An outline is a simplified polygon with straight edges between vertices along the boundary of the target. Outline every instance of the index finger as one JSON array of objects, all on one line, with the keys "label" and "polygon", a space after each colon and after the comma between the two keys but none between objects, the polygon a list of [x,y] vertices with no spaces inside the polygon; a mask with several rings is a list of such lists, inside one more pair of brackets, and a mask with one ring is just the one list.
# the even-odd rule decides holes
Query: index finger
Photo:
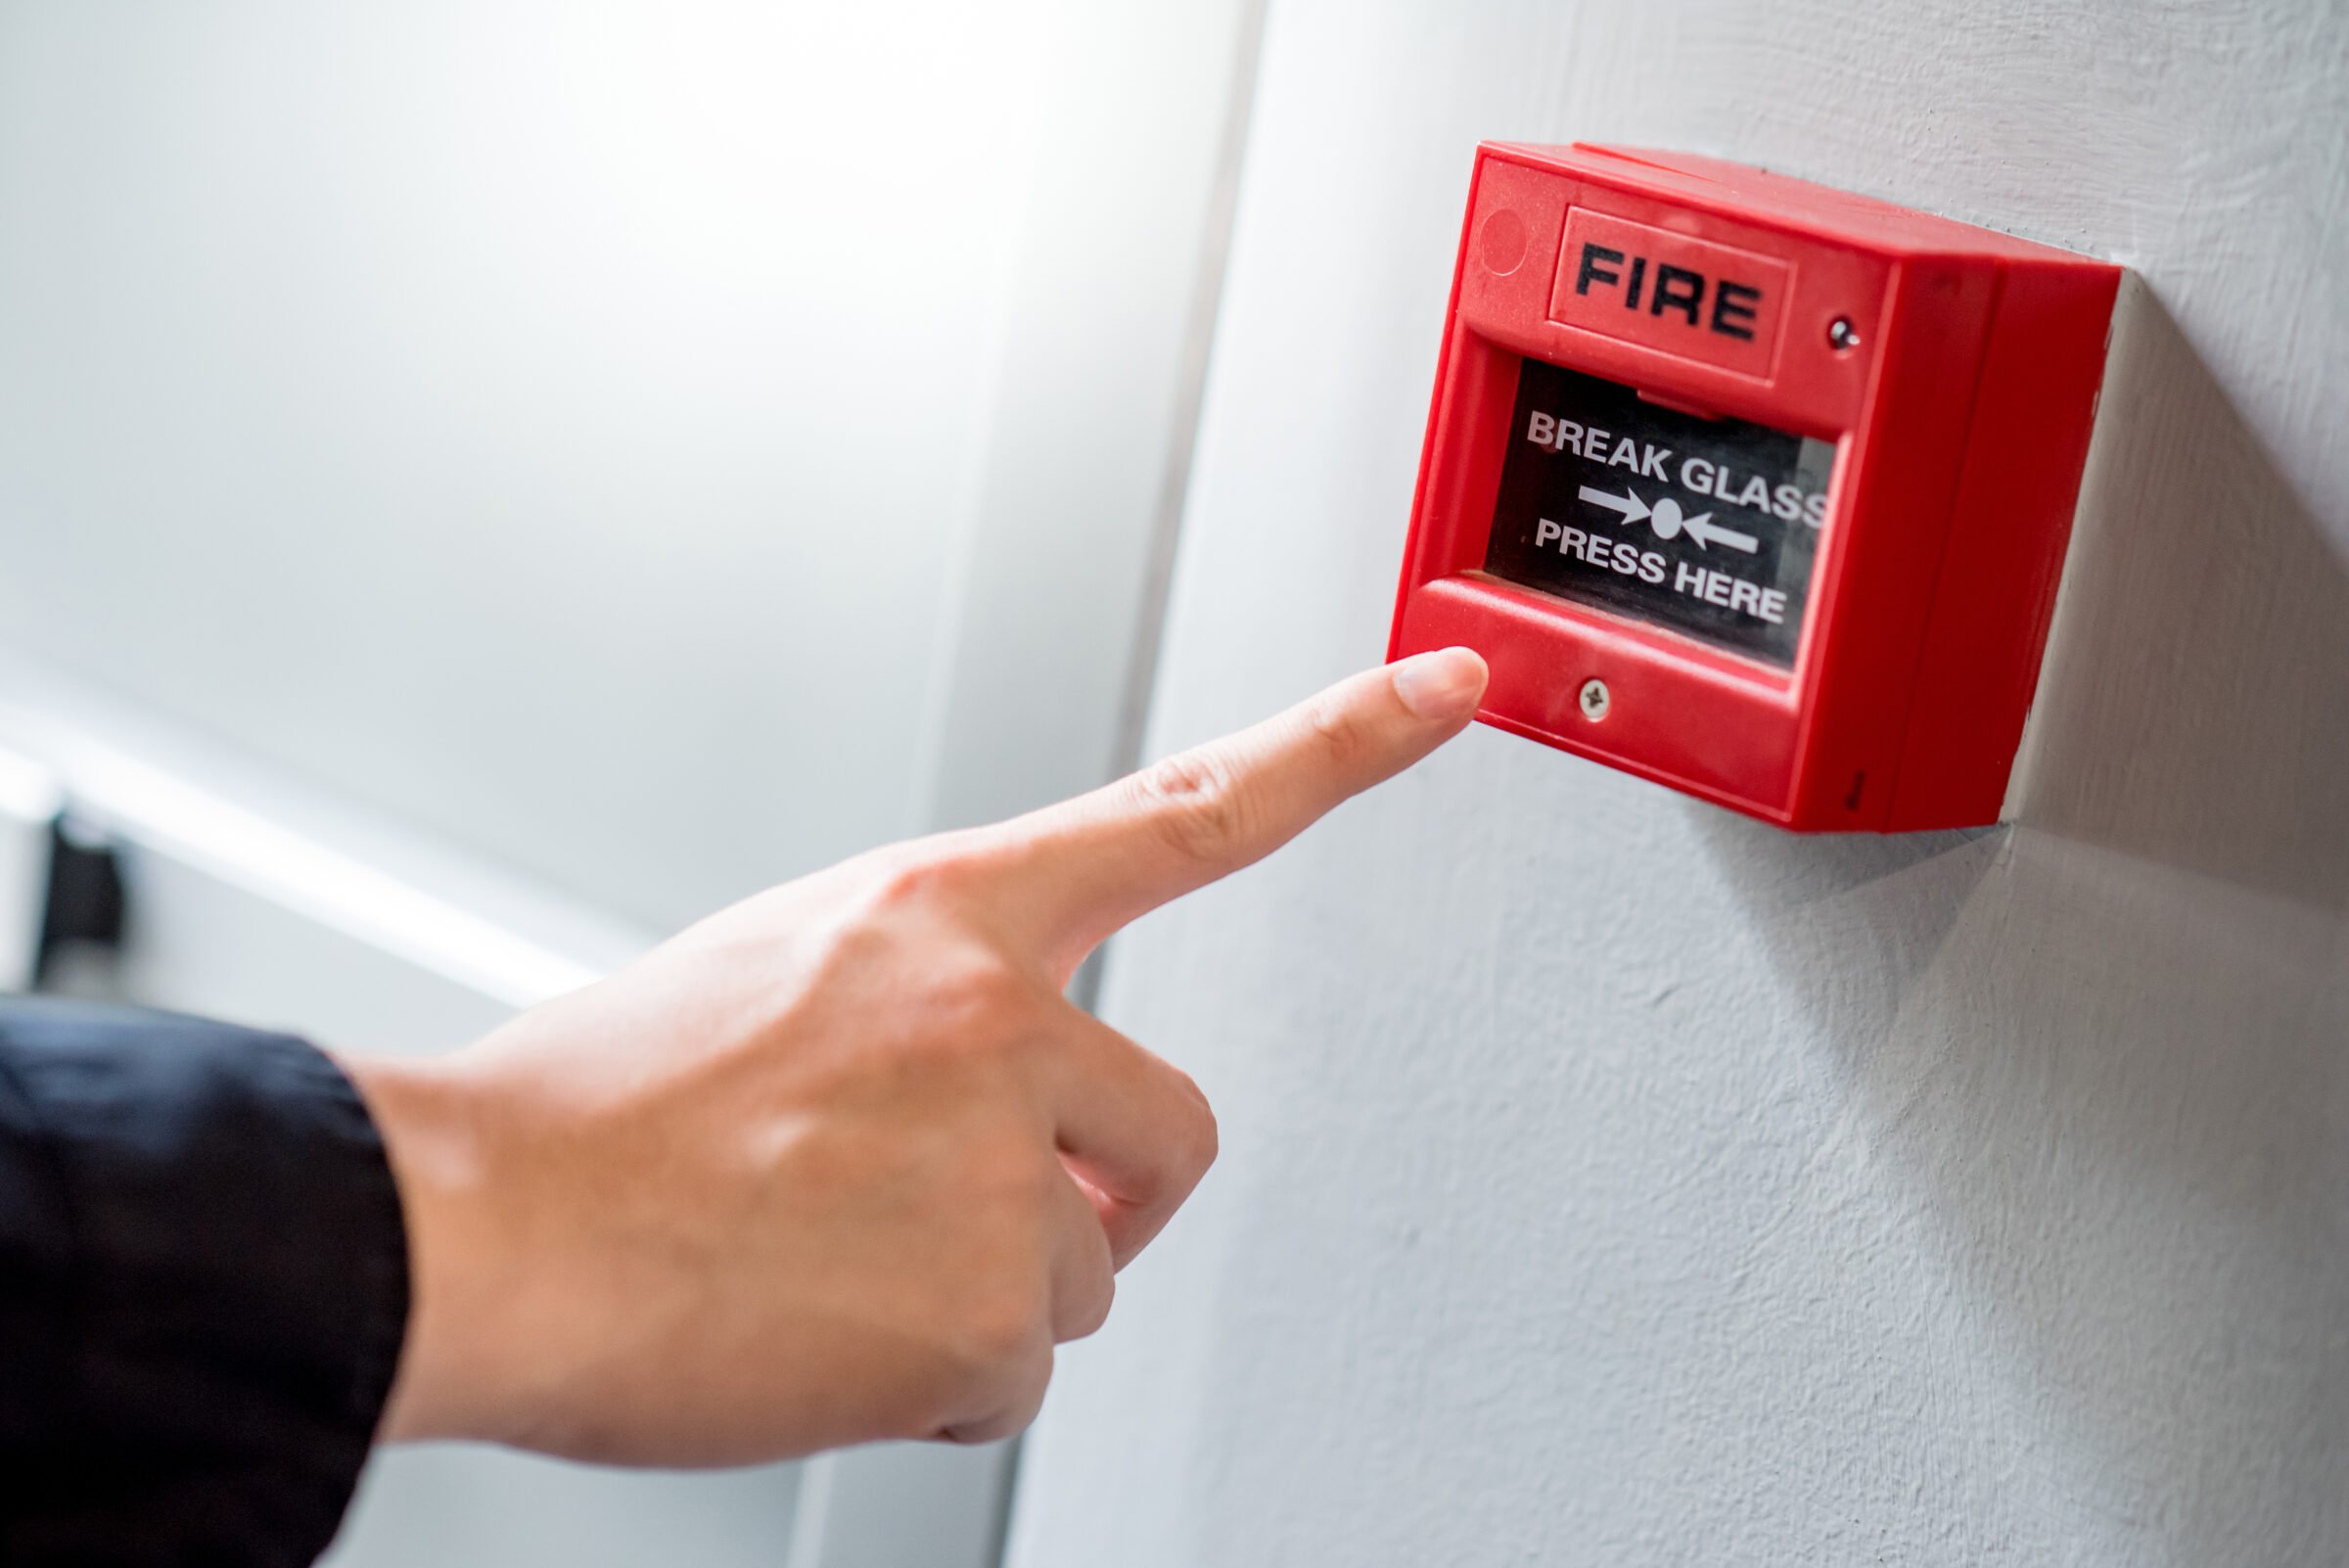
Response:
[{"label": "index finger", "polygon": [[1106,787],[997,826],[1009,863],[997,884],[1000,916],[1063,983],[1092,947],[1140,914],[1252,863],[1281,846],[1340,803],[1411,765],[1462,729],[1472,716],[1489,675],[1483,660],[1470,649],[1451,647],[1359,673],[1254,726],[1169,758]]}]

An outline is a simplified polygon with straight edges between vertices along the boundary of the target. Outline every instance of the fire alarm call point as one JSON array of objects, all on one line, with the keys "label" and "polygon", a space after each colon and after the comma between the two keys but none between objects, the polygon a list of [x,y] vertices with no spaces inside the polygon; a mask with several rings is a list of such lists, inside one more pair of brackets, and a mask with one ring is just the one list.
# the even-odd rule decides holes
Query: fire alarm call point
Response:
[{"label": "fire alarm call point", "polygon": [[1794,829],[1892,831],[1997,821],[2036,683],[2095,411],[2119,268],[2045,246],[1727,162],[1670,153],[1486,144],[1478,153],[1391,638],[1390,657],[1466,643],[1492,666],[1480,719]]}]

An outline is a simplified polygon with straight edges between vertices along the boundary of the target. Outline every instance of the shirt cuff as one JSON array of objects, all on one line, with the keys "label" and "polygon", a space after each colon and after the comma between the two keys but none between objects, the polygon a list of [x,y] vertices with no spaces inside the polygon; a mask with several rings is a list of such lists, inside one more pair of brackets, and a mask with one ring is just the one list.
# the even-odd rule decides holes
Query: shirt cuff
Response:
[{"label": "shirt cuff", "polygon": [[408,1257],[398,1194],[380,1137],[356,1090],[333,1061],[300,1039],[199,1020],[39,999],[0,1001],[0,1559],[11,1562],[309,1564],[331,1542],[364,1462],[395,1370],[409,1308]]}]

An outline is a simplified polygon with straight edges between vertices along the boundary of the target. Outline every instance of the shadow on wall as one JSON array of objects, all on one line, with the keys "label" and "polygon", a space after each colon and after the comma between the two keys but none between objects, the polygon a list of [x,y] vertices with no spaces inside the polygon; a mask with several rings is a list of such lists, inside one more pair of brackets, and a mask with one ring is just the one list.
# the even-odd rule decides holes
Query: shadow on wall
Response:
[{"label": "shadow on wall", "polygon": [[2058,1455],[2083,1501],[2182,1564],[2244,1559],[2338,1561],[2349,1547],[2349,584],[2333,552],[2164,310],[2131,280],[2032,743],[2014,828],[1887,839],[1796,837],[1691,805],[1698,833],[1746,906],[1790,997],[1814,1019],[1849,1088],[1819,1178],[1876,1182],[1956,1280],[1949,1312],[2039,1407],[2044,1429],[2015,1434],[2015,1455]]},{"label": "shadow on wall", "polygon": [[2060,606],[2018,779],[2019,819],[2027,826],[2339,909],[2349,900],[2349,578],[2330,545],[2151,291],[2132,273],[2117,303],[2113,347]]}]

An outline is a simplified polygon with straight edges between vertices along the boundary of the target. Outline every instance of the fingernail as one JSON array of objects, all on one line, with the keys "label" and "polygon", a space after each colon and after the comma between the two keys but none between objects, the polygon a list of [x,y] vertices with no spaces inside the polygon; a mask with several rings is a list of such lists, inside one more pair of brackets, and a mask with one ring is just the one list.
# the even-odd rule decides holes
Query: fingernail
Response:
[{"label": "fingernail", "polygon": [[1489,673],[1485,662],[1475,651],[1464,647],[1454,647],[1413,656],[1392,666],[1392,680],[1397,696],[1412,715],[1426,721],[1452,719],[1472,710],[1484,691]]}]

